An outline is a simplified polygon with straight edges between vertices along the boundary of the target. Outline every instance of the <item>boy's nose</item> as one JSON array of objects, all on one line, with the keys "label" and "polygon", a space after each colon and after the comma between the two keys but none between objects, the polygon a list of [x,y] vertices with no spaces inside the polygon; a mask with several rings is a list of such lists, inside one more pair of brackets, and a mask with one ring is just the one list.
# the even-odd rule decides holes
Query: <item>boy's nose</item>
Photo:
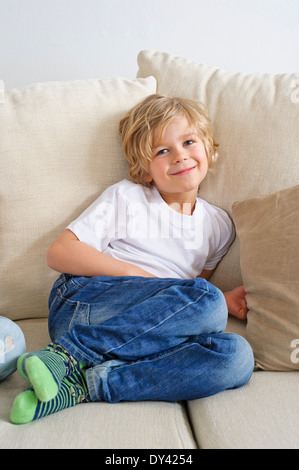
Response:
[{"label": "boy's nose", "polygon": [[184,153],[182,149],[180,149],[176,151],[173,157],[174,162],[176,162],[177,163],[182,161],[188,158],[188,155],[185,153]]}]

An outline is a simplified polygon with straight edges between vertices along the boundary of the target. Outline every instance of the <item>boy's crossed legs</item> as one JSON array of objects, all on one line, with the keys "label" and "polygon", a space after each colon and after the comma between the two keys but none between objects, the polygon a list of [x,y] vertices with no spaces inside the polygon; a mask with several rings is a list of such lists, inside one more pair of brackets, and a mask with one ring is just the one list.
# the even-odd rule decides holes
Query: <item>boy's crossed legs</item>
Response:
[{"label": "boy's crossed legs", "polygon": [[[223,296],[215,287],[201,279],[183,281],[174,279],[140,278],[77,278],[62,275],[54,287],[57,295],[52,294],[50,314],[50,332],[60,333],[59,324],[65,328],[67,319],[69,332],[43,350],[20,358],[18,366],[20,373],[31,381],[34,390],[24,392],[15,399],[10,419],[17,424],[27,422],[81,402],[104,400],[112,402],[124,400],[161,400],[176,401],[182,399],[192,399],[216,393],[226,388],[241,386],[249,380],[253,366],[252,354],[247,342],[236,335],[214,335],[225,329],[227,313]],[[86,299],[91,297],[90,292],[97,292],[97,300],[86,309]],[[84,319],[78,306],[83,306],[89,320]],[[86,379],[80,360],[87,365]],[[63,305],[72,309],[71,313],[64,310]],[[209,378],[213,369],[213,385]],[[107,313],[106,305],[110,305],[110,313]],[[129,303],[135,308],[124,308]],[[121,302],[123,311],[119,311]]]}]

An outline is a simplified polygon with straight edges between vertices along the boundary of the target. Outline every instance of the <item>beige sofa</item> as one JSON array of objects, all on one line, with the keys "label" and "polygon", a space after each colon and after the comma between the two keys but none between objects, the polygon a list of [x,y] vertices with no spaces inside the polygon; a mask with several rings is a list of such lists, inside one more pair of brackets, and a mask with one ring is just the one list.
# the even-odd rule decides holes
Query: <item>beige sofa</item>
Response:
[{"label": "beige sofa", "polygon": [[298,240],[299,126],[299,74],[265,75],[249,75],[228,72],[160,52],[142,51],[138,57],[138,78],[134,81],[119,78],[35,84],[24,88],[0,91],[1,215],[1,275],[0,314],[16,321],[24,332],[28,351],[39,349],[49,342],[47,327],[47,302],[49,291],[57,275],[46,264],[46,249],[63,229],[109,185],[127,176],[127,169],[118,134],[118,122],[127,110],[144,97],[155,92],[199,99],[208,106],[221,157],[200,188],[200,196],[228,211],[233,218],[237,229],[237,237],[229,252],[218,266],[211,281],[225,291],[245,282],[249,311],[247,324],[230,317],[227,329],[245,335],[254,349],[257,367],[249,383],[241,389],[227,391],[208,398],[180,403],[146,402],[110,404],[106,403],[83,404],[29,424],[16,426],[8,421],[13,398],[28,385],[16,372],[0,384],[0,448],[80,448],[123,449],[298,448],[299,394],[299,284]]}]

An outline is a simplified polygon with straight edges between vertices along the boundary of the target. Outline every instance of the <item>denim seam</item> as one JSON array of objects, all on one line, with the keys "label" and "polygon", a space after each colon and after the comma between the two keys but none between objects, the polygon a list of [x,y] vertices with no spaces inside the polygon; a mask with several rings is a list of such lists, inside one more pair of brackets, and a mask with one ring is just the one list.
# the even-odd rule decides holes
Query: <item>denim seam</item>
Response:
[{"label": "denim seam", "polygon": [[152,359],[148,359],[149,356],[140,359],[136,361],[128,362],[122,365],[110,366],[104,366],[111,369],[109,370],[113,373],[113,369],[118,370],[124,368],[133,367],[141,363],[151,363],[170,356],[190,347],[199,343],[190,342],[188,343],[183,344],[185,345],[178,346],[174,348],[170,351],[169,350],[164,353],[160,354]]},{"label": "denim seam", "polygon": [[201,293],[201,295],[194,301],[190,302],[182,307],[181,309],[177,310],[171,315],[170,315],[165,319],[158,324],[157,324],[143,332],[140,335],[136,336],[130,340],[116,347],[104,352],[103,354],[107,354],[118,349],[119,349],[140,337],[152,330],[153,330],[161,325],[166,321],[173,317],[173,316],[177,314],[190,305],[198,302],[207,292],[203,293]]},{"label": "denim seam", "polygon": [[[107,372],[112,373],[117,372],[121,369],[126,368],[130,368],[145,362],[148,364],[169,356],[170,356],[187,348],[195,343],[188,343],[183,345],[185,346],[178,347],[174,350],[166,352],[152,359],[148,360],[145,358],[132,362],[126,363],[123,365],[109,366],[105,366],[105,362],[101,366],[106,368]],[[96,396],[99,401],[102,401],[102,397],[98,393],[97,385],[94,379],[94,374],[92,374],[92,381],[91,379],[93,390],[88,390]],[[111,396],[109,392],[108,380],[107,376],[107,386],[105,387],[106,399],[109,394],[109,399]]]},{"label": "denim seam", "polygon": [[59,298],[58,292],[54,297],[50,305],[49,306],[49,311],[51,310],[54,305],[54,304]]},{"label": "denim seam", "polygon": [[76,288],[80,287],[78,288],[82,288],[85,286],[79,282],[76,282],[72,279],[71,279],[68,281],[71,286]]},{"label": "denim seam", "polygon": [[[149,356],[140,359],[136,361],[128,362],[123,365],[118,365],[114,367],[118,369],[118,370],[125,367],[132,367],[138,364],[143,363],[151,363],[166,357],[168,357],[176,353],[195,345],[197,345],[201,346],[205,348],[205,346],[204,346],[199,343],[195,341],[190,341],[192,342],[187,342],[170,350],[165,351],[165,353],[162,353],[151,359],[147,359]],[[210,349],[211,345],[211,340],[213,335],[209,335],[207,339],[207,341],[209,349]],[[222,357],[224,358],[219,358],[219,363],[222,363],[225,359],[226,361],[226,357]],[[108,368],[110,367],[111,373],[113,370],[113,365],[112,367],[108,366],[104,366]],[[235,334],[227,333],[222,333],[222,335],[224,334],[233,335]]]},{"label": "denim seam", "polygon": [[[165,352],[160,354],[154,358],[147,360],[148,363],[153,362],[172,355],[175,353],[187,348],[196,343],[193,342],[189,342],[187,343],[183,343],[179,348],[179,345],[175,347],[176,348],[171,350],[166,350]],[[75,347],[73,343],[69,341],[66,337],[63,337],[63,342],[67,343],[70,347],[71,351],[72,356],[73,354],[77,360],[82,360],[82,362],[86,364],[90,364],[90,357],[85,354],[84,352],[80,351]],[[142,359],[130,362],[124,360],[125,364],[122,366],[117,364],[117,368],[130,367],[136,364],[144,362],[145,360],[144,358],[140,358]],[[98,364],[94,364],[89,367],[93,367]],[[101,353],[102,356],[107,353]],[[72,351],[76,351],[75,355]],[[125,345],[129,343],[128,342],[123,344]],[[139,338],[136,337],[132,339]],[[105,366],[108,368],[110,366]],[[151,330],[146,330],[149,331]],[[143,335],[138,335],[141,336]],[[119,348],[114,348],[117,349]],[[111,370],[112,372],[112,367]]]},{"label": "denim seam", "polygon": [[[66,349],[70,352],[72,356],[74,356],[76,360],[78,360],[87,365],[90,367],[94,367],[94,365],[88,365],[91,364],[90,357],[80,350],[77,349],[72,342],[71,342],[64,336],[58,340],[59,344],[66,347]],[[65,346],[69,344],[69,349]]]},{"label": "denim seam", "polygon": [[[58,290],[57,295],[63,302],[73,306],[76,304],[90,305],[87,303],[86,303],[78,301],[65,298],[63,294],[62,294],[60,290]],[[76,308],[77,310],[77,307]]]}]

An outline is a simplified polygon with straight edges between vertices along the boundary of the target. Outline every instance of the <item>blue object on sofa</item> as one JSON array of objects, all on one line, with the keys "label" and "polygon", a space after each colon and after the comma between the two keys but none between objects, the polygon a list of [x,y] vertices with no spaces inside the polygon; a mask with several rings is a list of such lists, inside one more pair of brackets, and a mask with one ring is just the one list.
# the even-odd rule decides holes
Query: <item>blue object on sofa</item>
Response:
[{"label": "blue object on sofa", "polygon": [[5,317],[0,316],[0,382],[6,378],[16,370],[17,366],[17,360],[19,356],[23,354],[26,350],[26,345],[24,335],[20,327],[15,323],[11,320]]}]

